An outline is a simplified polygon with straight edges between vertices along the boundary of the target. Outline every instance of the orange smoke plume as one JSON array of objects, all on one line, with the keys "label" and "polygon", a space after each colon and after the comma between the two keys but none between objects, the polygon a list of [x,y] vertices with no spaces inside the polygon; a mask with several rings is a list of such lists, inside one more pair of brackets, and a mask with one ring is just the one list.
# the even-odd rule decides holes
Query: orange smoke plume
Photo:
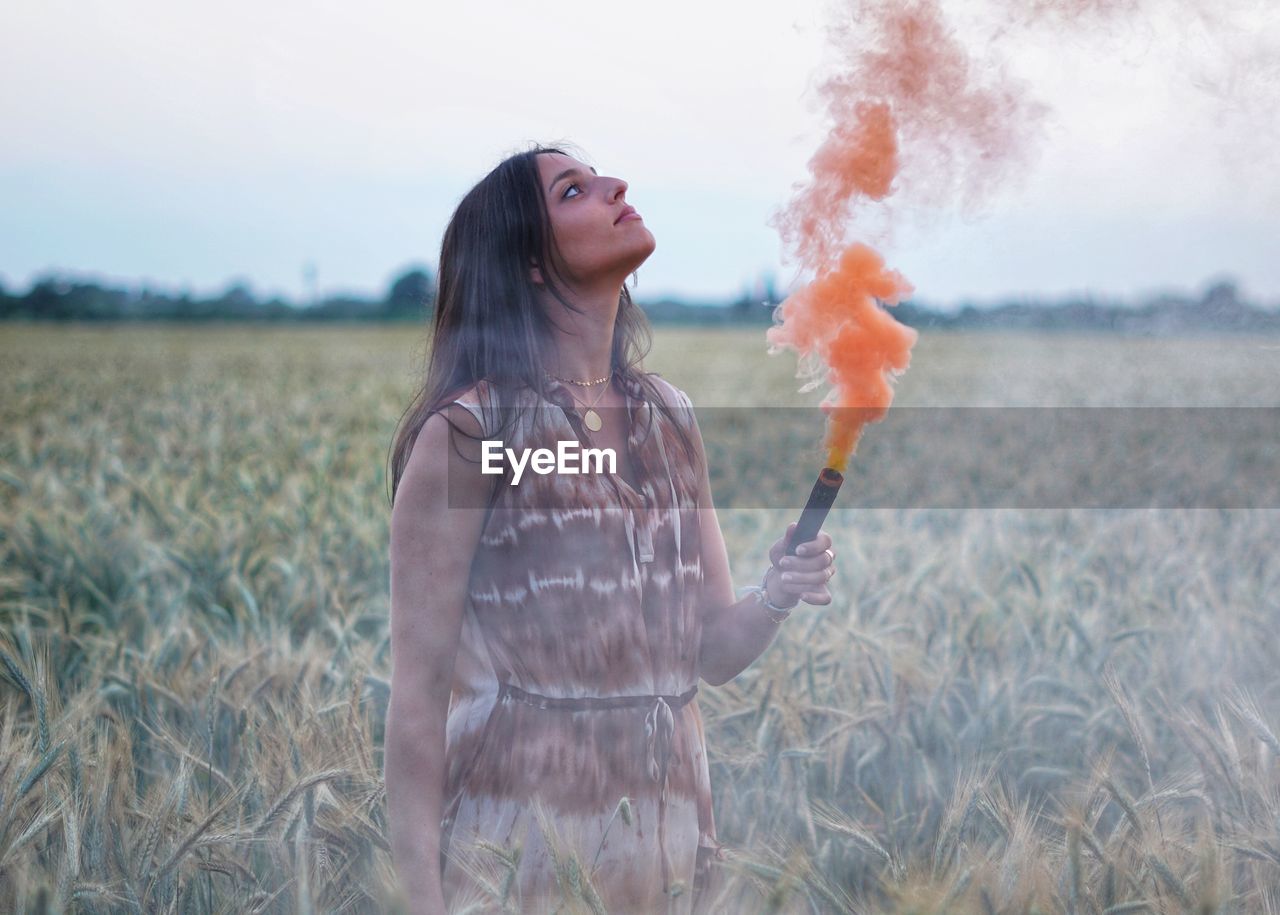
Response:
[{"label": "orange smoke plume", "polygon": [[1211,5],[1192,0],[997,0],[987,5],[954,4],[973,32],[970,44],[986,56],[974,56],[944,16],[940,0],[841,0],[826,34],[836,53],[836,65],[817,86],[831,128],[808,164],[810,179],[773,218],[784,246],[808,282],[774,310],[775,324],[767,333],[770,354],[784,347],[798,350],[805,391],[827,382],[834,386],[821,405],[828,416],[828,467],[841,472],[858,444],[865,423],[882,420],[893,399],[892,379],[907,368],[917,333],[895,321],[881,305],[894,305],[913,291],[911,284],[864,244],[850,244],[847,229],[854,217],[870,207],[889,231],[907,203],[933,212],[954,201],[970,215],[1025,162],[1046,108],[1006,75],[994,52],[1002,37],[1039,26],[1057,37],[1069,29],[1092,28],[1126,16],[1150,16],[1157,8],[1175,13],[1169,21],[1186,21],[1199,44],[1207,37],[1208,73],[1196,73],[1195,82],[1239,106],[1272,113],[1266,77],[1275,73],[1280,56],[1263,36],[1241,45],[1239,37],[1261,27],[1260,6],[1247,0],[1223,0]]},{"label": "orange smoke plume", "polygon": [[[833,26],[829,36],[844,59],[843,68],[820,84],[832,128],[808,165],[812,178],[773,219],[785,245],[813,279],[775,309],[775,324],[766,333],[770,354],[785,346],[798,351],[809,375],[823,375],[834,387],[821,404],[828,417],[828,467],[843,470],[866,424],[883,418],[893,398],[892,379],[906,369],[918,333],[895,320],[881,305],[894,305],[914,290],[911,284],[865,244],[848,244],[846,226],[859,205],[887,200],[906,179],[908,196],[930,204],[959,193],[969,207],[992,188],[1022,143],[1020,134],[1040,112],[1001,80],[993,67],[976,65],[944,22],[938,0],[863,0],[850,7],[848,23]],[[810,390],[822,381],[814,379],[801,390]]]},{"label": "orange smoke plume", "polygon": [[784,321],[766,331],[771,346],[787,346],[806,354],[816,354],[828,369],[827,379],[835,384],[836,400],[826,399],[822,405],[828,411],[827,466],[842,473],[865,424],[882,419],[894,395],[885,372],[899,373],[908,367],[910,350],[917,338],[916,331],[898,322],[875,302],[878,298],[894,305],[913,288],[897,271],[887,270],[881,257],[869,247],[857,243],[845,250],[838,266],[787,299],[778,309]]}]

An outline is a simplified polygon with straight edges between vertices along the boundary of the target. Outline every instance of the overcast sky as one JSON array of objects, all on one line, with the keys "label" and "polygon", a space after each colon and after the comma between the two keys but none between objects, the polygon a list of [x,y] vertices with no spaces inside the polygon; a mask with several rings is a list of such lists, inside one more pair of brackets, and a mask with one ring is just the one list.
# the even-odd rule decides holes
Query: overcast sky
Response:
[{"label": "overcast sky", "polygon": [[[571,140],[603,174],[621,175],[659,245],[639,274],[638,298],[670,293],[708,299],[736,295],[772,270],[782,288],[795,276],[767,219],[786,200],[827,128],[812,84],[824,57],[825,5],[817,0],[764,3],[657,0],[643,4],[418,3],[237,0],[201,5],[143,0],[6,0],[0,13],[0,111],[0,279],[11,291],[52,269],[205,294],[244,278],[260,294],[304,295],[304,265],[316,264],[320,292],[382,293],[397,272],[416,263],[434,265],[444,225],[461,195],[505,154],[537,141]],[[1229,274],[1251,298],[1280,305],[1280,175],[1276,116],[1280,6],[1269,0],[1234,0],[1233,13],[1210,30],[1182,15],[1093,29],[1008,32],[996,47],[1031,96],[1049,106],[1027,166],[975,214],[946,209],[900,214],[891,238],[862,232],[915,286],[917,299],[941,305],[1021,294],[1053,296],[1078,290],[1126,297],[1163,289],[1196,291]]]}]

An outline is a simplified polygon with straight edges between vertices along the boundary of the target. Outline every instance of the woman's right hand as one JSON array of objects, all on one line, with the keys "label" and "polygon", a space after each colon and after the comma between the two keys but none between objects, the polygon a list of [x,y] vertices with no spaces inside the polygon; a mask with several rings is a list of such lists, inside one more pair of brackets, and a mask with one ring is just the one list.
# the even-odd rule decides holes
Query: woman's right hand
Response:
[{"label": "woman's right hand", "polygon": [[793,521],[789,525],[784,535],[771,547],[769,555],[773,566],[766,578],[765,585],[770,601],[780,607],[792,607],[802,601],[814,605],[828,605],[833,600],[827,585],[835,570],[834,561],[835,555],[830,535],[820,530],[815,538],[799,545],[795,555],[787,555],[787,547],[798,523]]}]

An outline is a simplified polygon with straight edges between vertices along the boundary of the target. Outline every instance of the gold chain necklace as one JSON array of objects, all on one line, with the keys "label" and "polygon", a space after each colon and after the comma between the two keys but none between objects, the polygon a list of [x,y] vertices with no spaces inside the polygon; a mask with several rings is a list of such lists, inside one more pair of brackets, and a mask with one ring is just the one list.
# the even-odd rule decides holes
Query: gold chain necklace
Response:
[{"label": "gold chain necklace", "polygon": [[593,381],[581,381],[561,378],[550,373],[545,373],[550,377],[562,382],[582,386],[592,386],[608,380],[613,376],[613,371],[607,375]]}]

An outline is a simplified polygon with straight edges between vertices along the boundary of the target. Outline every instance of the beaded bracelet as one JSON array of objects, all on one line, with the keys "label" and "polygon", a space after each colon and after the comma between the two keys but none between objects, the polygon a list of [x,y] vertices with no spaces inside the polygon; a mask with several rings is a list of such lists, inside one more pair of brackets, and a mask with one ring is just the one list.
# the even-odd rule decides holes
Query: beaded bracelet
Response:
[{"label": "beaded bracelet", "polygon": [[785,608],[776,606],[769,598],[767,588],[767,574],[775,568],[771,566],[766,570],[759,586],[748,586],[740,590],[740,594],[752,593],[756,596],[771,622],[779,624],[788,618],[796,606]]}]

